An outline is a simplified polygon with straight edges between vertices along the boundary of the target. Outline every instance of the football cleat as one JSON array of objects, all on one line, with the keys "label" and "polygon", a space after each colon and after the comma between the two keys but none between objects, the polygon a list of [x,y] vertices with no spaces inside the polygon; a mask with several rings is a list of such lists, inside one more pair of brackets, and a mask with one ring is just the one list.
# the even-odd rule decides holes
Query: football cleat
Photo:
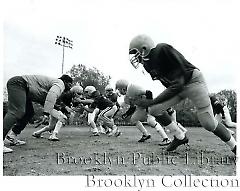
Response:
[{"label": "football cleat", "polygon": [[144,142],[152,137],[150,136],[152,135],[143,135],[140,140],[137,141],[140,142]]},{"label": "football cleat", "polygon": [[33,137],[38,138],[43,138],[43,136],[42,135],[35,132],[32,134]]},{"label": "football cleat", "polygon": [[168,138],[164,138],[166,139],[163,139],[161,143],[158,144],[161,146],[165,146],[170,144],[171,142],[172,141]]},{"label": "football cleat", "polygon": [[7,147],[3,145],[3,154],[8,153],[12,153],[14,151],[12,149]]},{"label": "football cleat", "polygon": [[112,131],[107,135],[109,136],[113,136],[114,135],[118,132],[118,128],[115,126]]},{"label": "football cleat", "polygon": [[24,145],[27,143],[24,141],[19,140],[15,137],[17,136],[11,135],[7,135],[4,142],[7,144],[11,145],[9,146],[15,146]]},{"label": "football cleat", "polygon": [[116,137],[120,136],[122,134],[119,130],[113,135]]},{"label": "football cleat", "polygon": [[174,136],[174,138],[172,142],[171,142],[167,148],[167,151],[173,151],[177,149],[177,147],[183,144],[187,144],[189,141],[189,140],[186,135],[185,135],[184,139],[181,140],[177,138]]},{"label": "football cleat", "polygon": [[54,132],[48,139],[48,140],[53,141],[59,141],[59,139]]},{"label": "football cleat", "polygon": [[93,132],[91,136],[99,136],[99,133],[97,132]]}]

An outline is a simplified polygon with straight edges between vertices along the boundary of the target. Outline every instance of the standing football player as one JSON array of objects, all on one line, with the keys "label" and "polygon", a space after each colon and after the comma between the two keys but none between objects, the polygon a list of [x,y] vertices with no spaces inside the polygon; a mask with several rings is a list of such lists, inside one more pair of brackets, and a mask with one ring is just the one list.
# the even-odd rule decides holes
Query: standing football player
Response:
[{"label": "standing football player", "polygon": [[[185,59],[183,55],[175,49],[170,44],[160,43],[155,46],[153,41],[148,35],[138,35],[131,40],[129,47],[130,62],[135,69],[141,64],[150,75],[153,80],[159,80],[166,88],[165,90],[152,100],[141,98],[135,101],[135,104],[143,107],[149,107],[149,112],[158,120],[163,111],[170,107],[174,106],[182,100],[189,98],[193,103],[197,109],[198,118],[202,126],[207,130],[214,133],[218,137],[230,147],[234,154],[236,154],[236,141],[224,125],[218,122],[214,117],[213,111],[210,100],[207,85],[201,71]],[[182,133],[178,126],[174,126],[175,134],[174,139],[171,144],[167,147],[167,151],[172,151],[182,144],[188,143],[187,135]]]},{"label": "standing football player", "polygon": [[[11,128],[13,128],[11,132],[8,136],[9,141],[11,141],[13,145],[18,145],[19,141],[17,137],[26,126],[31,118],[33,117],[34,113],[32,102],[35,102],[44,105],[44,113],[43,120],[49,120],[49,115],[53,116],[59,120],[62,120],[63,115],[61,113],[54,109],[55,102],[59,98],[63,91],[67,91],[71,88],[73,79],[67,75],[62,75],[59,79],[40,75],[24,75],[22,76],[16,76],[8,80],[7,84],[8,98],[8,110],[4,118],[3,123],[3,141]],[[13,150],[4,146],[3,149],[3,153],[8,153],[13,151]]]}]

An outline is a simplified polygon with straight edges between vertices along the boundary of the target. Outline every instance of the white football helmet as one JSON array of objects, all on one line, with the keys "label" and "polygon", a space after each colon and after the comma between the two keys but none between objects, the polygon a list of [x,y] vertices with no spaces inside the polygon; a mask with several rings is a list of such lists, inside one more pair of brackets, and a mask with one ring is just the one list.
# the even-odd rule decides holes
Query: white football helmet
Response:
[{"label": "white football helmet", "polygon": [[105,88],[105,91],[113,91],[113,89],[111,85],[107,85]]},{"label": "white football helmet", "polygon": [[126,93],[128,84],[129,84],[127,80],[121,79],[117,81],[115,87],[116,90],[119,91],[120,94],[125,95]]},{"label": "white football helmet", "polygon": [[78,94],[83,94],[83,89],[80,85],[76,85],[74,86],[69,90],[72,92]]},{"label": "white football helmet", "polygon": [[147,57],[151,50],[151,49],[155,47],[155,45],[152,39],[148,36],[144,34],[142,34],[133,38],[130,43],[129,48],[129,53],[130,61],[134,68],[136,69],[138,68],[140,63],[142,63],[142,59],[143,61],[145,57]]},{"label": "white football helmet", "polygon": [[105,92],[106,96],[111,96],[109,95],[113,94],[113,89],[111,85],[107,85],[105,88]]},{"label": "white football helmet", "polygon": [[84,94],[88,96],[92,96],[91,95],[95,90],[96,92],[96,88],[93,86],[87,86],[84,90]]},{"label": "white football helmet", "polygon": [[144,95],[146,94],[146,90],[143,88],[137,85],[133,84],[129,84],[127,88],[127,92],[126,95],[129,99],[133,100],[139,97],[140,96]]}]

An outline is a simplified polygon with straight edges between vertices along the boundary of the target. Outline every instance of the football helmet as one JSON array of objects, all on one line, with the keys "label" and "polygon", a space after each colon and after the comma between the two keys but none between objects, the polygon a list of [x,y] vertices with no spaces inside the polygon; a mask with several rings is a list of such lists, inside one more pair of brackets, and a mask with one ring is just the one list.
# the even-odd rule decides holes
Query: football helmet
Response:
[{"label": "football helmet", "polygon": [[85,86],[84,93],[85,94],[88,96],[92,96],[91,95],[95,90],[96,92],[96,88],[93,86],[87,86],[86,88]]},{"label": "football helmet", "polygon": [[105,91],[113,91],[113,89],[111,85],[107,85],[105,88]]},{"label": "football helmet", "polygon": [[128,84],[129,84],[127,80],[121,79],[117,81],[115,87],[115,88],[117,91],[118,92],[123,95],[127,94],[126,93]]},{"label": "football helmet", "polygon": [[127,92],[126,95],[129,99],[133,100],[139,97],[140,96],[144,95],[146,94],[146,90],[143,88],[137,85],[133,84],[129,84],[127,88]]},{"label": "football helmet", "polygon": [[105,88],[105,92],[106,96],[109,96],[113,94],[113,89],[111,85],[107,85]]},{"label": "football helmet", "polygon": [[142,63],[142,60],[147,59],[144,57],[147,57],[151,50],[151,49],[155,47],[155,45],[152,39],[148,36],[144,34],[142,34],[133,38],[130,43],[129,48],[129,58],[131,63],[136,70],[138,68],[140,63]]},{"label": "football helmet", "polygon": [[69,90],[72,92],[76,94],[83,94],[83,89],[80,85],[76,85],[74,86]]}]

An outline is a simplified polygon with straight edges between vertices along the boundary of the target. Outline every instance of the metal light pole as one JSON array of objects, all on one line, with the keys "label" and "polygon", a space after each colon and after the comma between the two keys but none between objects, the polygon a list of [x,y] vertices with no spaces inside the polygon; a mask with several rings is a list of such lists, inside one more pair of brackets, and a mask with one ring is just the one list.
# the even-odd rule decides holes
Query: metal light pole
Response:
[{"label": "metal light pole", "polygon": [[63,75],[64,65],[64,51],[65,47],[67,48],[71,48],[72,50],[73,45],[73,41],[67,38],[68,37],[61,36],[57,36],[55,43],[55,44],[59,45],[63,47],[63,51],[62,64],[62,73]]}]

